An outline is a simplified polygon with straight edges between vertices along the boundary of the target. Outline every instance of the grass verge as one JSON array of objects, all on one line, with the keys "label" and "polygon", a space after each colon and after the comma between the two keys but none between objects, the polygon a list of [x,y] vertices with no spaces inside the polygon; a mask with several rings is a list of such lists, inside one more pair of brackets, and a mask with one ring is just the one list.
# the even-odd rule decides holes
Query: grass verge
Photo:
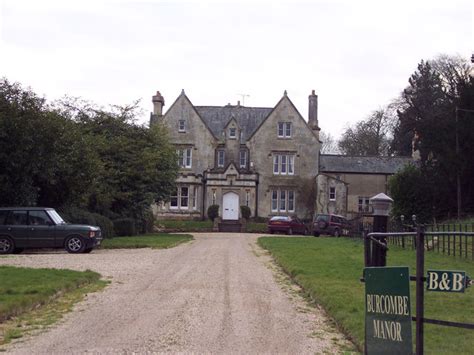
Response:
[{"label": "grass verge", "polygon": [[[358,240],[343,238],[281,238],[263,237],[257,241],[262,247],[270,251],[274,258],[291,277],[297,283],[302,287],[310,298],[323,306],[342,331],[348,335],[360,349],[363,349],[365,308],[364,299],[364,284],[359,281],[363,270],[363,244]],[[474,290],[469,288],[464,294],[433,292],[425,292],[425,317],[459,322],[472,323],[473,316]],[[425,325],[425,352],[431,354],[457,354],[470,353],[474,347],[474,338],[471,330],[429,325]],[[464,270],[469,275],[474,275],[474,264],[468,260],[444,256],[436,253],[427,253],[425,257],[425,269]],[[415,251],[405,250],[391,245],[387,259],[388,266],[409,266],[411,274],[415,275]],[[412,312],[414,316],[415,296],[415,284],[411,282]]]},{"label": "grass verge", "polygon": [[105,239],[102,241],[101,248],[105,249],[142,248],[147,248],[162,249],[171,248],[175,246],[184,242],[188,242],[194,238],[190,235],[182,235],[161,233],[159,234],[153,234],[137,236],[125,237],[118,237],[110,239]]},{"label": "grass verge", "polygon": [[0,345],[8,343],[13,339],[22,337],[27,332],[40,329],[55,322],[77,302],[83,298],[85,294],[102,289],[108,282],[100,280],[100,274],[90,271],[81,272],[69,270],[20,268],[7,266],[0,266]]}]

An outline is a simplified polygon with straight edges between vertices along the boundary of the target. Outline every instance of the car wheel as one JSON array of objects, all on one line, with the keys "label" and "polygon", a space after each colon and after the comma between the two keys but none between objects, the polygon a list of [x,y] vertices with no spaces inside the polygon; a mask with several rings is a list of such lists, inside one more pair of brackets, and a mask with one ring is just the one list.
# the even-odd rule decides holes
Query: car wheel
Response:
[{"label": "car wheel", "polygon": [[334,234],[334,235],[336,238],[340,237],[340,233],[339,229],[335,229]]},{"label": "car wheel", "polygon": [[0,236],[0,254],[8,254],[13,253],[15,248],[14,245],[13,241],[9,237],[5,236]]},{"label": "car wheel", "polygon": [[293,233],[293,232],[292,228],[289,228],[287,233],[288,235],[292,235]]},{"label": "car wheel", "polygon": [[85,244],[81,237],[79,236],[72,236],[68,238],[67,237],[65,244],[65,250],[69,253],[80,253],[84,252],[85,248]]},{"label": "car wheel", "polygon": [[314,237],[319,237],[320,235],[321,234],[317,232],[313,232]]},{"label": "car wheel", "polygon": [[92,248],[86,248],[85,250],[84,248],[84,253],[89,253],[94,249]]}]

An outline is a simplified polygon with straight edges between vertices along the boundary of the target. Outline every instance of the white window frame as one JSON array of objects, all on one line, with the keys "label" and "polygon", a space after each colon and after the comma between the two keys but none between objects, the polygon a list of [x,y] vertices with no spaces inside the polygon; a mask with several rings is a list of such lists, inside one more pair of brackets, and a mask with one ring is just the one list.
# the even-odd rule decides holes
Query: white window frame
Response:
[{"label": "white window frame", "polygon": [[285,212],[287,211],[287,207],[286,200],[287,202],[286,195],[286,190],[280,190],[279,193],[280,191],[279,207],[279,211],[281,212]]},{"label": "white window frame", "polygon": [[294,190],[288,190],[287,192],[288,198],[287,196],[288,202],[287,208],[288,212],[294,212],[295,210],[295,194]]},{"label": "white window frame", "polygon": [[193,186],[192,202],[192,206],[193,210],[196,210],[197,208],[197,187],[195,186]]},{"label": "white window frame", "polygon": [[277,134],[278,138],[287,138],[285,139],[291,138],[292,134],[292,123],[290,122],[278,122],[277,127]]},{"label": "white window frame", "polygon": [[363,196],[359,196],[358,199],[358,211],[361,212],[369,212],[370,206],[369,197]]},{"label": "white window frame", "polygon": [[[179,205],[180,209],[189,209],[189,186],[180,186],[179,193]],[[186,193],[182,193],[185,191],[186,191]],[[187,201],[184,203],[182,202]]]},{"label": "white window frame", "polygon": [[274,175],[278,175],[280,170],[279,165],[280,167],[279,159],[280,161],[280,155],[276,154],[274,155],[273,156],[273,173]]},{"label": "white window frame", "polygon": [[178,160],[178,165],[182,168],[191,168],[192,166],[192,148],[182,148],[178,149],[177,148]]},{"label": "white window frame", "polygon": [[229,130],[229,138],[232,139],[236,139],[237,135],[237,129],[234,127],[230,127]]},{"label": "white window frame", "polygon": [[271,211],[274,212],[278,212],[279,201],[278,196],[278,190],[272,190],[272,194],[271,199],[272,197],[271,206]]},{"label": "white window frame", "polygon": [[217,153],[217,167],[224,167],[225,165],[225,151],[223,150],[218,150]]},{"label": "white window frame", "polygon": [[239,163],[240,168],[246,168],[247,166],[247,151],[245,150],[240,150]]},{"label": "white window frame", "polygon": [[329,186],[329,200],[332,201],[336,201],[336,188],[331,186],[330,188]]},{"label": "white window frame", "polygon": [[186,132],[186,129],[185,120],[179,120],[178,123],[178,132]]},{"label": "white window frame", "polygon": [[[169,203],[170,209],[175,210],[188,210],[190,206],[189,207],[190,197],[190,186],[184,185],[179,185],[181,186],[177,186],[176,190],[171,194]],[[175,201],[175,203],[173,206],[173,201]]]},{"label": "white window frame", "polygon": [[273,155],[273,174],[276,175],[294,175],[295,173],[295,165],[294,167],[295,158],[294,154],[279,154],[277,153]]},{"label": "white window frame", "polygon": [[271,191],[271,212],[277,213],[280,212],[295,212],[296,200],[296,194],[294,190],[285,190],[275,189]]},{"label": "white window frame", "polygon": [[[178,209],[179,207],[178,188],[176,188],[173,192],[170,197],[170,209]],[[173,200],[175,200],[175,205],[173,205]]]}]

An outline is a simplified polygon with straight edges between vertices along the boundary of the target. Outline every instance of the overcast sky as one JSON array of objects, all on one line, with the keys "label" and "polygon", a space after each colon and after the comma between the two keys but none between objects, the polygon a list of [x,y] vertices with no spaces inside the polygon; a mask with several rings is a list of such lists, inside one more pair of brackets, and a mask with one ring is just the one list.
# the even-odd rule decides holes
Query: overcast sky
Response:
[{"label": "overcast sky", "polygon": [[147,122],[152,108],[151,97],[158,89],[166,100],[165,109],[169,108],[183,88],[194,105],[219,105],[234,104],[244,96],[246,106],[273,107],[279,100],[285,90],[302,115],[307,118],[308,96],[313,88],[319,96],[319,123],[324,131],[338,137],[345,126],[367,117],[374,110],[388,103],[402,91],[421,59],[431,59],[442,53],[462,56],[469,59],[474,49],[472,0],[418,1],[352,1],[348,0],[299,2],[257,1],[212,2],[200,1],[46,1],[0,0],[0,75],[19,82],[51,100],[67,95],[78,96],[102,105],[127,104],[139,98],[145,112],[139,122]]}]

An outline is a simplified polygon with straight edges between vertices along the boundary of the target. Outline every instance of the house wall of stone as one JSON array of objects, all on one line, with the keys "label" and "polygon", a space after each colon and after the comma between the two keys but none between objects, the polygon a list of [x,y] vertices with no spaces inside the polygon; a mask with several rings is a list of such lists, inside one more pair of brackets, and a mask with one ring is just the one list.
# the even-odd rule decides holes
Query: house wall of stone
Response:
[{"label": "house wall of stone", "polygon": [[[176,102],[170,108],[159,122],[163,124],[167,127],[170,141],[178,147],[184,147],[189,146],[193,147],[192,156],[192,169],[181,169],[181,173],[187,173],[202,174],[205,170],[214,166],[214,154],[217,143],[216,139],[196,112],[191,103],[185,95],[180,95]],[[185,132],[179,132],[178,125],[180,120],[185,120],[186,129]]]},{"label": "house wall of stone", "polygon": [[358,213],[359,201],[359,197],[364,197],[369,198],[381,193],[389,194],[388,191],[388,179],[389,175],[383,174],[340,173],[336,174],[328,174],[336,178],[336,176],[348,184],[347,201],[347,211],[352,214]]},{"label": "house wall of stone", "polygon": [[[295,190],[295,212],[290,214],[295,214],[302,218],[311,218],[314,208],[315,192],[315,177],[318,173],[319,160],[319,141],[289,99],[285,95],[272,112],[257,130],[247,143],[250,153],[250,160],[253,164],[254,169],[259,173],[258,198],[258,215],[265,217],[272,215],[285,213],[276,213],[271,211],[272,189]],[[295,158],[294,166],[295,170],[295,175],[273,175],[273,154],[282,153],[294,154]],[[292,134],[290,139],[278,138],[277,129],[278,122],[292,122]],[[308,205],[308,195],[314,195],[312,199],[312,206]]]},{"label": "house wall of stone", "polygon": [[[317,188],[316,209],[316,213],[333,214],[337,214],[341,215],[346,216],[347,213],[346,204],[348,200],[348,186],[344,182],[333,177],[325,174],[319,174],[316,179]],[[330,187],[334,187],[335,189],[336,196],[335,200],[330,200],[329,195]]]}]

